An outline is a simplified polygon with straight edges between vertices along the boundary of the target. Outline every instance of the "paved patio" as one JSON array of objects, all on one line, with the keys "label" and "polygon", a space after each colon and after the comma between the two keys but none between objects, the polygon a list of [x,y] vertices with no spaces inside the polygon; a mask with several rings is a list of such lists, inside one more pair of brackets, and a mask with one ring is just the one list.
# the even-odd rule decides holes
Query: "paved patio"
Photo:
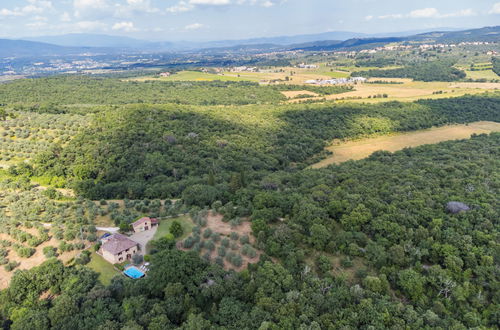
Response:
[{"label": "paved patio", "polygon": [[145,253],[146,255],[146,246],[149,241],[152,240],[159,226],[155,226],[151,229],[146,231],[135,233],[129,237],[132,240],[140,244],[140,254],[144,255]]}]

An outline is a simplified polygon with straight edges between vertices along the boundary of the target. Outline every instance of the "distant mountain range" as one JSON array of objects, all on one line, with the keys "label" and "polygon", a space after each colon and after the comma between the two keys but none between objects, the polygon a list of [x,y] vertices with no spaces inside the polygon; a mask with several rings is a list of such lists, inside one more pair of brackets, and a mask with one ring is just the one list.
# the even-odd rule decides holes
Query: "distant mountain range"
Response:
[{"label": "distant mountain range", "polygon": [[493,41],[500,42],[500,26],[458,31],[415,31],[376,35],[342,31],[306,35],[230,40],[203,42],[153,42],[126,37],[91,34],[69,34],[65,35],[27,38],[20,40],[0,39],[0,57],[28,57],[62,55],[75,55],[87,52],[109,54],[142,52],[147,53],[201,50],[205,52],[214,51],[246,51],[269,50],[291,50],[320,51],[342,49],[356,49],[394,42],[415,41],[443,42],[478,41]]},{"label": "distant mountain range", "polygon": [[370,48],[389,43],[398,42],[418,42],[441,43],[455,43],[472,41],[493,42],[500,42],[500,25],[493,27],[486,27],[478,29],[465,30],[461,31],[436,31],[407,36],[397,37],[367,38],[355,38],[343,41],[317,41],[300,45],[292,45],[292,50],[317,51],[329,51],[343,49],[351,49]]}]

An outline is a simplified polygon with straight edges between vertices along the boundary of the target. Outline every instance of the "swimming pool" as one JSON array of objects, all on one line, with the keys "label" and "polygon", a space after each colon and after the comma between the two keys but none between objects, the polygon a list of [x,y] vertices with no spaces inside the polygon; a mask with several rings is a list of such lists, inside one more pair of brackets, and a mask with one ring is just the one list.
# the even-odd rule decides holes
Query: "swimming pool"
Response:
[{"label": "swimming pool", "polygon": [[135,267],[129,267],[131,268],[127,268],[124,272],[125,275],[133,279],[137,279],[142,277],[146,275],[142,272],[142,271]]}]

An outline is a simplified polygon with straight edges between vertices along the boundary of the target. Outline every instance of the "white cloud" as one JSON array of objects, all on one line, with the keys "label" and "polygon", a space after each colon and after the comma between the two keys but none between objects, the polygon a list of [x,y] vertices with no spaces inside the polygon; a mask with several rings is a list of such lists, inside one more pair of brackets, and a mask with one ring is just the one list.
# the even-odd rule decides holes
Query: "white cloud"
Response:
[{"label": "white cloud", "polygon": [[18,16],[22,16],[23,14],[21,12],[13,10],[8,10],[10,9],[2,8],[4,9],[0,9],[0,17]]},{"label": "white cloud", "polygon": [[122,31],[126,32],[130,32],[137,31],[137,30],[135,27],[133,22],[127,22],[123,21],[125,22],[119,22],[114,24],[112,28],[112,30]]},{"label": "white cloud", "polygon": [[423,9],[419,9],[411,11],[408,16],[412,18],[424,18],[435,17],[439,16],[439,13],[437,9],[435,8],[425,8]]},{"label": "white cloud", "polygon": [[494,4],[493,5],[490,11],[488,12],[491,14],[500,14],[500,2],[498,2]]},{"label": "white cloud", "polygon": [[366,19],[364,20],[369,21],[373,19],[373,16],[371,15],[369,15],[364,18]]},{"label": "white cloud", "polygon": [[190,0],[189,3],[189,4],[194,5],[201,5],[214,6],[227,5],[231,4],[231,1],[229,0]]},{"label": "white cloud", "polygon": [[284,4],[289,0],[181,0],[175,5],[167,8],[166,11],[172,13],[177,13],[190,11],[195,9],[198,7],[209,7],[228,6],[232,5],[236,6],[247,5],[256,6],[256,5],[268,8],[272,7],[278,4]]},{"label": "white cloud", "polygon": [[422,18],[441,18],[464,17],[468,17],[477,15],[478,14],[471,9],[464,9],[454,12],[442,14],[435,8],[424,8],[420,9],[414,10],[407,14],[393,14],[378,16],[379,19],[392,19],[413,18],[417,19]]},{"label": "white cloud", "polygon": [[69,22],[71,21],[71,17],[69,13],[67,12],[63,12],[65,13],[61,14],[60,19],[63,22]]},{"label": "white cloud", "polygon": [[8,9],[6,8],[0,9],[0,17],[6,17],[25,16],[35,14],[41,14],[48,9],[52,9],[52,2],[43,0],[28,0],[28,5],[21,7],[16,7],[13,9]]},{"label": "white cloud", "polygon": [[79,31],[88,31],[105,30],[107,29],[107,25],[101,22],[97,21],[80,21],[76,23],[74,27]]},{"label": "white cloud", "polygon": [[274,6],[274,3],[268,0],[266,1],[265,1],[260,5],[267,8]]},{"label": "white cloud", "polygon": [[184,27],[186,28],[183,29],[188,30],[198,30],[206,26],[202,25],[204,24],[198,23],[192,23],[194,24],[190,24]]},{"label": "white cloud", "polygon": [[74,0],[73,3],[74,12],[74,16],[80,18],[102,18],[107,16],[112,13],[112,7],[108,4],[107,0]]}]

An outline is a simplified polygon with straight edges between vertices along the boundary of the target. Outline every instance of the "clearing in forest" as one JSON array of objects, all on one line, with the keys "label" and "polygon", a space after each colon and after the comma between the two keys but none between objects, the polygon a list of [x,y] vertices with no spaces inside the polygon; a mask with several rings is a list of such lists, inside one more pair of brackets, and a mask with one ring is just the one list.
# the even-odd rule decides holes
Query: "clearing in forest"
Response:
[{"label": "clearing in forest", "polygon": [[468,138],[473,134],[478,134],[496,132],[500,132],[500,123],[494,122],[482,121],[461,125],[452,125],[392,135],[369,138],[353,141],[341,142],[337,142],[326,148],[333,153],[333,155],[313,165],[312,168],[320,168],[325,167],[331,164],[337,164],[351,160],[359,160],[367,157],[377,151],[384,150],[394,152],[407,147],[414,147],[426,144],[432,144],[450,140],[463,139]]}]

